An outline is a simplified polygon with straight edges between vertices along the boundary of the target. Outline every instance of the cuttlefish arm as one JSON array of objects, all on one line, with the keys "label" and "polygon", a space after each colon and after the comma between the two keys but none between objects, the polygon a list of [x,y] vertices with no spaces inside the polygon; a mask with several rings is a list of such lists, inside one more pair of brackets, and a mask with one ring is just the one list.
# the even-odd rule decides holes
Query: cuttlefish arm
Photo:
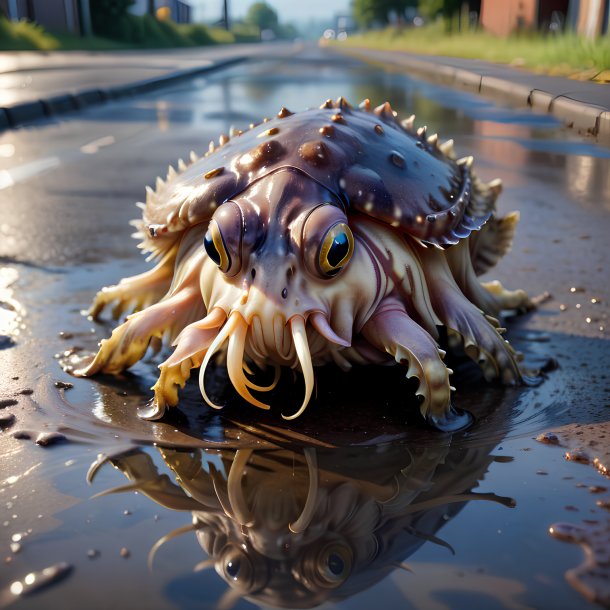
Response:
[{"label": "cuttlefish arm", "polygon": [[160,376],[153,387],[154,397],[146,412],[142,411],[140,415],[147,419],[157,419],[162,416],[167,406],[175,406],[178,402],[178,389],[183,388],[190,375],[191,370],[201,365],[208,350],[217,336],[220,328],[226,320],[226,313],[220,308],[214,308],[206,317],[187,326],[180,334],[174,343],[175,349],[171,355],[160,365]]},{"label": "cuttlefish arm", "polygon": [[416,377],[420,382],[416,393],[421,399],[420,409],[423,416],[430,421],[445,423],[454,419],[450,395],[452,388],[449,381],[450,370],[445,365],[442,360],[445,353],[439,349],[434,339],[408,315],[402,303],[396,298],[390,296],[382,301],[371,318],[366,323],[361,331],[366,340],[378,349],[388,353],[400,364],[407,366],[407,378]]},{"label": "cuttlefish arm", "polygon": [[77,376],[89,376],[99,372],[117,374],[139,361],[144,355],[152,339],[161,340],[166,333],[171,336],[177,329],[181,329],[192,320],[193,312],[197,312],[201,306],[201,297],[195,289],[190,287],[179,291],[158,303],[144,310],[128,316],[127,320],[113,331],[111,337],[101,341],[99,350],[94,358],[88,365],[72,372]]}]

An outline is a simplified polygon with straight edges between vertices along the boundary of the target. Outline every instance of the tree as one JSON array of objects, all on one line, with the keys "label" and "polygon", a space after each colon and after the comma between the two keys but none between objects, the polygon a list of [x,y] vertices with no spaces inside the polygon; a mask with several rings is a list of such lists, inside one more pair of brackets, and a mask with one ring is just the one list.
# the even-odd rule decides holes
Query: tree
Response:
[{"label": "tree", "polygon": [[446,21],[450,20],[460,9],[461,5],[464,4],[464,0],[419,0],[419,9],[423,16],[429,19],[433,19],[440,16]]},{"label": "tree", "polygon": [[397,20],[401,21],[405,11],[409,7],[416,7],[418,4],[418,0],[354,0],[353,5],[353,14],[356,21],[363,27],[369,27],[375,24],[383,25],[387,25],[390,21],[392,13],[396,16]]},{"label": "tree", "polygon": [[261,30],[271,29],[275,31],[278,26],[278,15],[274,9],[264,2],[256,2],[250,6],[245,19],[246,23],[257,26]]},{"label": "tree", "polygon": [[127,19],[129,7],[134,4],[134,0],[91,0],[90,5],[92,28],[95,35],[113,38],[117,38],[117,34],[121,29],[123,22]]}]

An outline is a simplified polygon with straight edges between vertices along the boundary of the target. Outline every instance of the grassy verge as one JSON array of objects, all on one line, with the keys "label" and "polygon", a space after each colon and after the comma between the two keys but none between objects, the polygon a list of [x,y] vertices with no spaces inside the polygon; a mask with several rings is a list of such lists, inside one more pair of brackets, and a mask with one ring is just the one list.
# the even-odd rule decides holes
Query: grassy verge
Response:
[{"label": "grassy verge", "polygon": [[125,19],[117,23],[117,29],[111,32],[111,37],[96,36],[86,37],[75,36],[68,33],[52,33],[35,23],[25,21],[11,22],[0,16],[0,50],[95,50],[190,47],[258,41],[258,31],[254,31],[246,26],[239,26],[231,32],[218,28],[213,28],[198,24],[177,24],[171,21],[159,21],[149,16],[139,17],[128,15]]},{"label": "grassy verge", "polygon": [[59,47],[59,43],[56,38],[45,31],[42,27],[35,24],[24,21],[12,22],[0,16],[0,50],[52,50]]},{"label": "grassy verge", "polygon": [[353,36],[344,41],[334,44],[346,46],[360,46],[377,49],[410,51],[415,53],[470,58],[522,66],[535,71],[588,79],[605,70],[610,69],[610,37],[604,37],[593,40],[587,39],[571,34],[565,34],[544,36],[532,33],[516,35],[505,38],[499,38],[483,31],[472,31],[456,33],[446,33],[441,24],[433,24],[420,28],[400,29],[390,28]]}]

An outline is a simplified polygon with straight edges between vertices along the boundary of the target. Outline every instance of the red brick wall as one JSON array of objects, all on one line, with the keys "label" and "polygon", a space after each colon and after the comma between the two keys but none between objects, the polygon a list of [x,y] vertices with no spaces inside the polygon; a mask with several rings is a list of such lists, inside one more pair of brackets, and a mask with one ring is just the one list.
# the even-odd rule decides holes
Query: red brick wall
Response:
[{"label": "red brick wall", "polygon": [[527,29],[535,27],[536,23],[537,0],[481,0],[481,8],[480,21],[483,28],[488,31],[499,36],[505,36],[517,29]]}]

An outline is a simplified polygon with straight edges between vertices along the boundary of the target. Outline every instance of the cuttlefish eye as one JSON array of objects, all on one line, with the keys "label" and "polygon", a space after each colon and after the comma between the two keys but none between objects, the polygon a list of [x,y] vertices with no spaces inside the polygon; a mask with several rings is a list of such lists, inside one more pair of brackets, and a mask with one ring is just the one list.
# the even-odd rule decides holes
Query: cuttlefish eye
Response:
[{"label": "cuttlefish eye", "polygon": [[348,225],[342,222],[339,222],[331,227],[324,236],[321,245],[318,258],[318,264],[321,272],[326,276],[331,277],[339,273],[344,266],[348,263],[352,255],[354,247],[354,241],[352,233]]},{"label": "cuttlefish eye", "polygon": [[263,558],[259,558],[255,565],[246,552],[235,545],[230,544],[222,551],[217,569],[220,568],[222,575],[231,586],[246,593],[254,591],[263,587],[267,581],[268,577],[267,566]]},{"label": "cuttlefish eye", "polygon": [[320,588],[331,589],[341,586],[350,576],[353,566],[353,553],[350,547],[340,540],[334,540],[322,545],[315,543],[305,550],[301,563],[293,566],[293,576],[311,590],[316,590]]},{"label": "cuttlefish eye", "polygon": [[231,260],[219,228],[215,221],[212,220],[204,237],[204,246],[208,255],[212,260],[220,269],[222,271],[226,273],[229,269],[231,265]]},{"label": "cuttlefish eye", "polygon": [[352,564],[352,554],[350,550],[347,546],[340,544],[331,544],[323,549],[318,558],[317,568],[319,577],[325,582],[327,586],[337,586],[345,581],[351,572]]}]

